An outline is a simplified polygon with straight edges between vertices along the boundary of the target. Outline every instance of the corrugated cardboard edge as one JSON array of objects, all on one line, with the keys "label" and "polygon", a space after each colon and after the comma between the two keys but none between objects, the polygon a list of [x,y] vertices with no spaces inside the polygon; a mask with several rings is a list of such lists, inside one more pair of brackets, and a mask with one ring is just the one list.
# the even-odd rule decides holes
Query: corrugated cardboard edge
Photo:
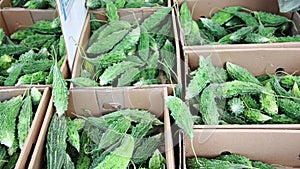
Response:
[{"label": "corrugated cardboard edge", "polygon": [[[172,133],[171,128],[171,124],[169,111],[165,103],[164,104],[164,131],[165,145],[167,168],[170,169],[175,169],[175,162],[174,149]],[[169,95],[166,88],[164,91],[164,98]]]},{"label": "corrugated cardboard edge", "polygon": [[30,161],[29,164],[28,169],[39,169],[43,168],[43,159],[42,157],[46,154],[45,151],[44,146],[48,129],[50,123],[54,112],[53,101],[53,97],[51,97],[47,109],[46,114],[43,121],[35,147]]},{"label": "corrugated cardboard edge", "polygon": [[[300,69],[300,57],[297,56],[300,52],[300,48],[272,48],[274,49],[266,48],[259,48],[255,49],[231,49],[211,51],[207,50],[208,51],[203,50],[191,51],[185,52],[185,66],[184,70],[185,72],[183,76],[184,80],[185,88],[187,88],[187,77],[190,70],[190,65],[194,68],[198,67],[199,61],[199,55],[203,54],[202,56],[206,57],[211,55],[213,63],[214,62],[218,61],[217,66],[224,66],[225,62],[229,61],[237,64],[242,63],[244,68],[246,65],[252,68],[252,69],[247,68],[250,72],[256,75],[262,75],[266,72],[273,74],[277,68],[284,68],[287,73],[293,73]],[[291,129],[296,130],[300,129],[300,124],[263,124],[259,125],[195,125],[194,128],[224,129]],[[267,69],[262,65],[270,65]]]},{"label": "corrugated cardboard edge", "polygon": [[[201,7],[197,10],[194,11],[194,13],[198,13],[200,14],[193,15],[193,19],[199,19],[198,15],[202,16],[209,17],[206,11],[219,8],[221,9],[227,6],[237,5],[246,7],[252,9],[257,10],[261,10],[273,13],[279,13],[279,10],[277,1],[271,0],[267,3],[266,0],[254,0],[250,3],[246,0],[237,1],[231,0],[224,1],[214,0],[187,0],[189,8],[192,8],[193,4],[196,2],[198,6],[202,4],[206,4],[204,12]],[[288,42],[278,43],[256,44],[240,44],[218,45],[207,45],[199,46],[201,45],[193,46],[188,46],[185,39],[183,30],[181,26],[180,19],[180,7],[183,1],[179,0],[175,5],[175,9],[178,27],[179,31],[179,35],[181,44],[184,51],[189,50],[204,49],[202,50],[232,49],[239,49],[244,48],[242,49],[257,48],[275,48],[296,47],[300,47],[300,42]],[[299,20],[300,20],[299,15],[300,14],[291,14],[280,14],[286,16],[292,19],[295,23],[296,29],[297,27],[298,33],[294,28],[292,31],[293,34],[299,34],[300,25]],[[217,12],[215,11],[209,11],[212,12]],[[276,7],[273,6],[276,5]]]},{"label": "corrugated cardboard edge", "polygon": [[[80,73],[81,65],[83,59],[80,55],[81,50],[85,48],[85,43],[86,45],[90,37],[90,12],[96,12],[103,13],[105,12],[104,8],[99,10],[90,10],[85,23],[83,29],[79,43],[79,48],[76,53],[73,69],[71,77],[73,78],[78,77]],[[146,88],[151,87],[155,87],[159,86],[164,87],[168,87],[169,94],[170,93],[174,92],[171,90],[178,84],[182,84],[182,70],[181,72],[182,66],[182,62],[180,58],[181,57],[178,33],[177,28],[174,9],[172,9],[171,13],[171,17],[173,24],[172,23],[172,28],[174,32],[174,36],[176,55],[176,61],[177,65],[176,66],[177,76],[176,81],[177,79],[177,84],[171,85],[173,84],[162,84],[152,85],[142,86]],[[120,9],[118,10],[122,17],[122,14],[127,14],[131,11],[135,11],[140,12],[149,14],[157,10],[157,9],[161,9],[162,7],[158,8],[138,8]],[[73,84],[70,84],[70,90],[72,90],[76,88]],[[89,88],[91,87],[86,87]],[[98,87],[101,88],[103,87]]]},{"label": "corrugated cardboard edge", "polygon": [[[214,157],[219,155],[223,152],[227,152],[240,154],[248,157],[253,160],[258,160],[273,164],[281,162],[281,165],[285,165],[294,168],[299,168],[300,164],[298,158],[299,145],[297,141],[300,136],[300,130],[272,130],[250,129],[246,130],[240,129],[218,129],[214,130],[206,129],[194,129],[194,145],[197,156]],[[180,166],[182,169],[186,169],[186,156],[193,157],[194,156],[191,150],[189,138],[181,131],[181,136],[179,141],[181,141],[182,151],[180,154],[182,165]],[[290,155],[289,159],[280,159],[282,158],[286,158],[287,155]],[[276,165],[276,168],[284,168],[284,167]],[[291,156],[290,153],[294,153]],[[288,163],[292,160],[292,163]]]},{"label": "corrugated cardboard edge", "polygon": [[43,94],[39,105],[38,107],[31,125],[29,133],[25,141],[24,146],[24,147],[21,152],[17,162],[15,166],[15,168],[26,168],[26,163],[29,162],[30,158],[30,153],[36,143],[41,127],[43,120],[45,116],[46,110],[47,109],[51,93],[50,92],[50,88],[46,87],[48,88],[42,89],[39,90],[43,90]]}]

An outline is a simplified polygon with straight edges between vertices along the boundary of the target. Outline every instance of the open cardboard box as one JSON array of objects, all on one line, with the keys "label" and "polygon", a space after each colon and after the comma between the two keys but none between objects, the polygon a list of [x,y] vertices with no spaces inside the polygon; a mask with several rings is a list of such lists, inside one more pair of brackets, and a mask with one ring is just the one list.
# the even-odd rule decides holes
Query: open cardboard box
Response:
[{"label": "open cardboard box", "polygon": [[[72,78],[78,77],[80,76],[81,68],[83,60],[81,51],[86,49],[91,35],[90,22],[90,13],[87,17],[79,43],[79,48],[82,50],[77,50],[77,51],[73,67],[72,76]],[[120,19],[120,20],[135,21],[137,18],[141,22],[146,18],[152,14],[158,9],[161,9],[159,8],[131,8],[129,9],[119,9],[118,12]],[[178,38],[177,33],[176,21],[175,18],[174,11],[173,9],[171,14],[172,20],[172,27],[171,27],[174,37],[174,46],[176,51],[175,66],[175,70],[174,70],[177,76],[173,78],[173,83],[177,84],[181,84],[181,69],[182,63],[180,57],[180,51]],[[105,14],[105,10],[94,10],[93,12],[97,18],[97,19],[105,21],[107,20],[107,18]],[[158,84],[156,85],[148,85],[143,87],[156,87],[165,86],[169,87],[171,93],[171,88],[174,86],[170,84]],[[72,84],[71,84],[69,89],[73,90],[80,87],[77,87]]]},{"label": "open cardboard box", "polygon": [[[193,143],[196,155],[199,157],[213,158],[225,153],[233,153],[243,155],[252,160],[256,160],[272,164],[277,168],[300,168],[300,162],[299,158],[300,148],[299,142],[300,136],[300,130],[278,130],[270,129],[266,130],[258,129],[194,129],[194,136]],[[187,158],[193,158],[194,156],[191,147],[191,142],[188,136],[182,132],[179,139],[180,143],[180,169],[186,169],[186,162]]]},{"label": "open cardboard box", "polygon": [[[17,162],[15,166],[15,168],[26,168],[30,160],[31,156],[31,154],[35,146],[44,118],[48,105],[51,93],[49,86],[45,88],[39,87],[39,91],[42,92],[42,97],[34,116],[29,132],[24,144],[24,148],[22,149]],[[10,89],[0,89],[0,101],[4,101],[23,94],[26,93],[27,88],[12,88]]]},{"label": "open cardboard box", "polygon": [[[96,90],[90,89],[86,89],[71,91],[69,98],[69,106],[67,111],[65,115],[70,116],[72,112],[83,116],[97,116],[117,110],[117,109],[132,108],[148,110],[155,115],[164,122],[164,133],[165,155],[167,162],[167,169],[174,169],[175,167],[174,154],[172,136],[169,113],[164,101],[164,98],[167,94],[167,88],[151,88],[137,89],[129,88],[125,89],[111,88],[106,89]],[[46,151],[45,147],[45,143],[48,129],[53,113],[55,113],[55,110],[52,104],[53,99],[52,97],[39,135],[38,140],[31,159],[29,166],[30,169],[35,168],[33,169],[43,168],[46,164],[44,163]]]},{"label": "open cardboard box", "polygon": [[[251,3],[247,0],[228,0],[224,1],[216,0],[187,0],[188,8],[193,12],[192,16],[193,20],[198,21],[200,17],[210,18],[213,14],[226,7],[233,6],[240,6],[245,7],[252,10],[263,11],[281,15],[285,16],[294,21],[295,25],[290,31],[291,35],[299,34],[300,26],[300,16],[298,12],[285,14],[279,12],[278,0],[251,0]],[[187,46],[181,25],[179,17],[180,17],[180,12],[179,14],[180,7],[184,0],[177,0],[175,3],[177,4],[176,9],[176,16],[177,20],[180,39],[183,50],[195,50],[200,49],[207,50],[230,49],[238,49],[261,48],[273,48],[300,47],[300,42],[293,42],[275,43],[253,44],[236,44],[214,45],[207,45]]]},{"label": "open cardboard box", "polygon": [[[212,61],[213,65],[224,68],[227,61],[231,62],[247,69],[251,73],[255,76],[266,75],[266,73],[270,74],[274,74],[278,68],[282,68],[286,72],[290,74],[295,73],[295,75],[299,75],[300,65],[300,58],[298,54],[300,52],[300,48],[259,48],[255,49],[251,48],[249,49],[225,49],[212,51],[208,50],[204,50],[190,51],[185,52],[185,57],[184,82],[185,89],[186,89],[190,80],[190,72],[197,69],[199,65],[199,56],[205,56],[203,57],[211,56]],[[261,124],[257,125],[196,125],[196,127],[207,128],[267,128],[280,129],[284,128],[295,129],[300,129],[300,124]]]},{"label": "open cardboard box", "polygon": [[[21,8],[9,8],[7,9],[1,9],[0,14],[0,26],[5,32],[7,36],[9,36],[15,32],[19,30],[22,30],[29,26],[33,25],[35,23],[40,21],[47,20],[51,21],[57,17],[57,13],[56,11],[52,9],[46,10],[29,10]],[[63,63],[61,67],[61,71],[63,74],[65,78],[66,78],[70,76],[69,68],[67,62],[67,55],[66,58]],[[37,86],[46,86],[44,85],[34,85]],[[20,85],[23,86],[28,86],[26,85]],[[3,87],[1,86],[0,86],[1,89]],[[5,87],[7,86],[2,86]]]}]

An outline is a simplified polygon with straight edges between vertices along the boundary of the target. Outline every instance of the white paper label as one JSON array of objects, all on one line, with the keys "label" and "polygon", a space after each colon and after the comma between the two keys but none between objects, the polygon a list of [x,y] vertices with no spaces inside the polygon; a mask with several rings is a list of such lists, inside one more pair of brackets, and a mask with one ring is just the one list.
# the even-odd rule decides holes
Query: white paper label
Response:
[{"label": "white paper label", "polygon": [[56,0],[60,17],[61,19],[62,29],[66,44],[66,48],[68,57],[68,61],[70,70],[72,70],[77,48],[80,38],[81,33],[84,25],[88,10],[85,7],[85,1],[83,0]]}]

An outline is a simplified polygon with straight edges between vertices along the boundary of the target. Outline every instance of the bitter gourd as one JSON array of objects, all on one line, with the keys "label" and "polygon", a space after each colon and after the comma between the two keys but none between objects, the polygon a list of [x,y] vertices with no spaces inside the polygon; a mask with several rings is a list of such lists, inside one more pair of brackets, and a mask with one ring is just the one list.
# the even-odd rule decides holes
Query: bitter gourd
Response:
[{"label": "bitter gourd", "polygon": [[28,94],[23,101],[21,109],[18,117],[18,121],[17,128],[18,134],[19,148],[22,150],[26,139],[30,129],[33,117],[32,99],[30,94],[28,92]]},{"label": "bitter gourd", "polygon": [[276,95],[272,88],[272,86],[270,82],[268,82],[265,86],[265,88],[268,93],[261,93],[260,96],[261,109],[267,114],[269,115],[273,115],[278,113],[278,107],[276,99]]},{"label": "bitter gourd", "polygon": [[219,122],[219,115],[215,98],[216,97],[214,91],[217,86],[216,84],[212,84],[210,85],[204,89],[200,97],[199,111],[200,111],[204,124],[211,125],[217,125]]},{"label": "bitter gourd", "polygon": [[260,82],[246,69],[230,62],[226,62],[226,69],[228,73],[233,79],[245,82],[249,82],[254,83],[260,85]]},{"label": "bitter gourd", "polygon": [[279,108],[282,112],[288,116],[297,120],[300,120],[300,105],[299,103],[294,101],[290,99],[283,98],[279,98],[278,101]]},{"label": "bitter gourd", "polygon": [[162,8],[157,10],[151,15],[144,20],[141,25],[143,27],[149,32],[163,21],[170,12],[171,12],[172,8],[173,7],[164,7],[166,8]]}]

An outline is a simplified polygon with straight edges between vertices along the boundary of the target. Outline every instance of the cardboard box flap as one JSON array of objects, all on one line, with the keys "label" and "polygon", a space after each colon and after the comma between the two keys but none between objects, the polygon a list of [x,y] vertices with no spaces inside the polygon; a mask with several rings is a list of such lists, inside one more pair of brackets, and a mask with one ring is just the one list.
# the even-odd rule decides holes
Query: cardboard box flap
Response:
[{"label": "cardboard box flap", "polygon": [[[299,152],[300,154],[300,146],[299,142],[300,138],[300,130],[258,130],[252,129],[245,130],[237,129],[217,129],[198,129],[194,131],[194,139],[193,141],[195,149],[196,155],[200,157],[210,157],[212,158],[218,156],[222,153],[227,152],[240,154],[246,156],[252,160],[257,160],[265,162],[271,164],[276,164],[283,165],[291,167],[300,167]],[[184,139],[185,153],[187,158],[194,157],[191,149],[189,137],[185,136]]]},{"label": "cardboard box flap", "polygon": [[146,90],[141,88],[103,88],[99,90],[91,89],[80,89],[71,91],[70,98],[70,102],[68,112],[69,114],[73,112],[79,115],[88,116],[100,116],[107,113],[121,109],[129,108],[146,109],[153,113],[159,117],[163,115],[164,108],[162,103],[164,103],[162,90],[159,88],[154,88]]}]

